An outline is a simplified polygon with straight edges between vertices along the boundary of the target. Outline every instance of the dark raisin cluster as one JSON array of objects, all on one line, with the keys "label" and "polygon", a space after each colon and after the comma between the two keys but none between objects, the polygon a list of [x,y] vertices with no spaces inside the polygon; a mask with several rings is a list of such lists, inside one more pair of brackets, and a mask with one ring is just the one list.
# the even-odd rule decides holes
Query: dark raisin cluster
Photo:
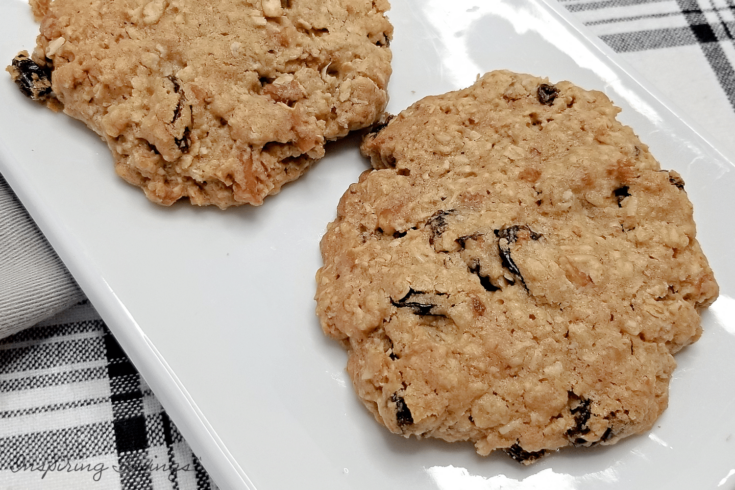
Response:
[{"label": "dark raisin cluster", "polygon": [[537,93],[538,100],[542,104],[551,106],[558,95],[559,91],[555,86],[547,84],[541,84],[538,88]]},{"label": "dark raisin cluster", "polygon": [[34,100],[41,101],[53,96],[51,81],[51,65],[41,66],[24,54],[19,54],[12,60],[12,65],[18,74],[13,79],[23,94]]}]

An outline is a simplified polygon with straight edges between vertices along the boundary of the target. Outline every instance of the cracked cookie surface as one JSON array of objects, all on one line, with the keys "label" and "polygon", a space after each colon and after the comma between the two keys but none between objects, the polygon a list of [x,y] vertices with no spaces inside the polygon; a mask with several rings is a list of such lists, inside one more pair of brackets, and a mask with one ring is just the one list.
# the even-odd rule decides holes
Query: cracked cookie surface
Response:
[{"label": "cracked cookie surface", "polygon": [[696,239],[691,205],[679,174],[663,170],[632,130],[616,121],[618,110],[602,92],[583,90],[566,81],[551,85],[544,79],[501,71],[487,74],[467,89],[421,100],[364,139],[362,151],[374,164],[341,198],[337,216],[320,243],[324,264],[317,274],[317,311],[324,333],[342,342],[349,351],[348,371],[358,395],[378,421],[397,434],[473,442],[481,455],[501,448],[515,460],[528,464],[558,447],[609,444],[650,428],[667,404],[669,379],[675,366],[674,353],[701,336],[699,311],[717,298],[718,286]]},{"label": "cracked cookie surface", "polygon": [[[40,73],[50,71],[52,93],[68,115],[83,121],[106,141],[114,156],[116,172],[127,181],[142,188],[150,200],[166,206],[185,196],[194,204],[225,207],[243,204],[260,205],[266,196],[277,193],[284,184],[297,178],[324,154],[325,143],[372,124],[381,114],[386,104],[391,55],[388,45],[393,29],[384,14],[389,7],[387,0],[130,0],[57,0],[50,2],[34,1],[34,14],[42,16],[40,34],[32,57]],[[23,75],[18,61],[9,70],[17,82],[39,79],[35,73]],[[27,81],[21,88],[35,96],[48,88],[29,87]]]}]

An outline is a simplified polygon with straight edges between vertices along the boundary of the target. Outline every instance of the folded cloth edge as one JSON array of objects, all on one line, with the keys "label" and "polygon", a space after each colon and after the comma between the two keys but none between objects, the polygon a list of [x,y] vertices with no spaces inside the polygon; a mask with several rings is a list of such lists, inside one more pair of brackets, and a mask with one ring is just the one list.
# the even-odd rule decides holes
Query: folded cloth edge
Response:
[{"label": "folded cloth edge", "polygon": [[0,255],[3,259],[0,263],[0,339],[9,336],[50,317],[84,299],[84,295],[68,271],[2,176],[0,174]]}]

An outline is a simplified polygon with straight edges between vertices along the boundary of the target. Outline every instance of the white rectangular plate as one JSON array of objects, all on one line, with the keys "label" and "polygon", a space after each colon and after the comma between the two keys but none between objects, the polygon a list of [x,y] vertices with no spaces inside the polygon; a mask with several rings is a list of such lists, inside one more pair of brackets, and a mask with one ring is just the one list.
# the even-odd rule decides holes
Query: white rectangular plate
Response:
[{"label": "white rectangular plate", "polygon": [[[703,339],[677,355],[679,366],[672,381],[670,406],[650,433],[624,440],[613,447],[563,450],[527,469],[499,453],[482,459],[469,444],[409,440],[390,434],[376,423],[355,396],[345,372],[346,353],[322,334],[314,312],[315,272],[321,264],[318,243],[341,195],[369,164],[359,156],[357,137],[329,146],[325,160],[260,208],[200,209],[181,203],[167,209],[148,202],[140,191],[117,178],[106,146],[79,122],[47,110],[23,97],[7,76],[0,80],[0,169],[222,489],[455,489],[566,489],[733,488],[735,484],[735,258],[735,177],[732,164],[627,70],[605,46],[591,39],[558,5],[539,0],[395,0],[390,16],[395,26],[389,112],[398,112],[419,98],[471,85],[479,73],[502,68],[549,77],[552,82],[566,79],[586,88],[604,90],[623,110],[620,119],[634,128],[664,166],[682,173],[695,208],[699,237],[721,286],[723,296],[705,314]],[[25,0],[4,0],[0,5],[0,60],[7,64],[19,49],[32,49],[37,30]]]}]

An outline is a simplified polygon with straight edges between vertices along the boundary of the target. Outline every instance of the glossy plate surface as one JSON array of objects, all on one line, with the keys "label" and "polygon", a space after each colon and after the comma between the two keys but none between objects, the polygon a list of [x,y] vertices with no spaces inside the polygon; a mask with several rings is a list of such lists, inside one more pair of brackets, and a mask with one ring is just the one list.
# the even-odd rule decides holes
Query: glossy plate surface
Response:
[{"label": "glossy plate surface", "polygon": [[[396,27],[389,111],[396,113],[421,97],[471,85],[479,73],[504,67],[605,91],[623,110],[620,119],[634,128],[664,166],[682,173],[695,208],[699,238],[721,286],[722,296],[703,316],[705,332],[701,340],[676,356],[679,366],[672,379],[670,406],[652,431],[605,448],[564,450],[525,468],[501,454],[477,457],[471,445],[401,439],[378,426],[354,395],[345,371],[346,355],[340,346],[324,337],[314,313],[315,272],[321,264],[318,243],[328,222],[334,219],[339,197],[369,164],[358,154],[356,137],[329,146],[327,158],[260,208],[198,209],[182,203],[166,209],[148,202],[140,191],[117,178],[106,146],[80,123],[26,100],[9,80],[0,76],[0,169],[222,488],[271,490],[294,488],[347,489],[650,489],[735,488],[735,212],[735,167],[653,93],[634,79],[609,50],[586,35],[558,5],[540,0],[395,0],[390,17]],[[19,49],[32,49],[37,30],[25,0],[4,0],[0,5],[0,60],[7,64]]]}]

